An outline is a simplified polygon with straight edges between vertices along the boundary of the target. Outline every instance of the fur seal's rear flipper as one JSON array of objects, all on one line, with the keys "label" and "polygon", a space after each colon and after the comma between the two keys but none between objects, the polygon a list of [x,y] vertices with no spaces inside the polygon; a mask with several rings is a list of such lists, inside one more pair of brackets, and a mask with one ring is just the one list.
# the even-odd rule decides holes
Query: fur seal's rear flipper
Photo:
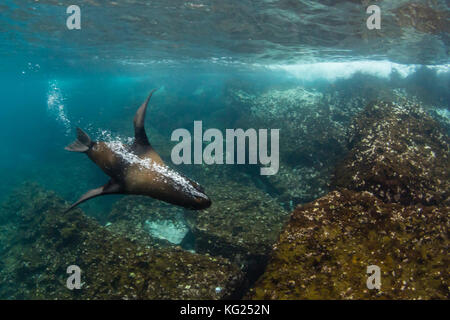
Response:
[{"label": "fur seal's rear flipper", "polygon": [[81,196],[79,200],[70,206],[64,213],[65,213],[71,210],[80,204],[92,198],[97,197],[102,195],[120,193],[121,188],[119,184],[114,182],[111,179],[108,183],[101,187],[94,189],[91,190],[87,192],[82,196]]},{"label": "fur seal's rear flipper", "polygon": [[77,129],[77,140],[75,141],[71,144],[65,147],[65,150],[76,152],[82,152],[82,153],[86,152],[92,147],[93,143],[90,137],[82,129],[78,128]]},{"label": "fur seal's rear flipper", "polygon": [[139,108],[136,113],[134,118],[135,140],[133,146],[135,147],[139,146],[140,147],[147,147],[151,148],[151,146],[148,140],[145,130],[144,122],[147,108],[152,95],[157,89],[153,89],[146,100]]}]

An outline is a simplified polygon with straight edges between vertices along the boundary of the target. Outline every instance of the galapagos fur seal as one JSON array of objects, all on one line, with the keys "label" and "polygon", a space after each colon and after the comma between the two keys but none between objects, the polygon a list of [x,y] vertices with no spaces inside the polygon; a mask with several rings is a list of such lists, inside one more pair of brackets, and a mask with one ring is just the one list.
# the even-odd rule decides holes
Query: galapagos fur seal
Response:
[{"label": "galapagos fur seal", "polygon": [[137,111],[134,118],[135,140],[130,146],[119,142],[110,142],[94,141],[81,129],[77,127],[77,140],[65,148],[68,151],[84,153],[111,178],[105,185],[89,191],[67,209],[66,212],[86,201],[95,197],[110,194],[144,195],[189,209],[196,210],[206,209],[211,205],[211,201],[200,185],[167,166],[150,144],[145,131],[144,122],[148,104],[155,90],[153,90]]}]

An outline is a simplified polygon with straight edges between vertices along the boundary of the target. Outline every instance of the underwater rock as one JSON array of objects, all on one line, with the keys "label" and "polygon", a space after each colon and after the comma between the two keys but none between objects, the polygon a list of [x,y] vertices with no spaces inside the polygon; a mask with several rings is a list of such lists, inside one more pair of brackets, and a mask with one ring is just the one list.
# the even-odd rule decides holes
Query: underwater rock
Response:
[{"label": "underwater rock", "polygon": [[[357,192],[344,189],[339,191],[335,191],[315,201],[299,207],[292,213],[290,221],[274,248],[271,259],[265,272],[248,294],[247,298],[258,299],[449,299],[448,254],[449,246],[448,237],[450,208],[418,205],[404,207],[398,204],[387,204],[368,192]],[[366,268],[371,265],[379,266],[381,271],[381,289],[369,290],[366,285],[368,276]]]},{"label": "underwater rock", "polygon": [[262,272],[272,247],[281,231],[284,224],[288,218],[288,212],[271,196],[254,185],[251,177],[239,172],[232,173],[232,169],[226,166],[204,167],[201,173],[202,177],[198,176],[200,182],[207,186],[207,191],[212,200],[212,207],[198,212],[186,211],[186,216],[195,240],[195,251],[201,253],[208,253],[212,255],[226,257],[241,267],[246,273],[250,281],[254,281]]},{"label": "underwater rock", "polygon": [[107,220],[106,228],[111,231],[129,239],[133,242],[146,246],[157,247],[164,247],[180,245],[189,232],[189,228],[183,215],[183,209],[143,196],[128,196],[115,202]]},{"label": "underwater rock", "polygon": [[396,16],[397,24],[402,27],[411,27],[421,32],[434,34],[438,34],[442,32],[449,32],[450,28],[448,24],[448,20],[450,16],[447,11],[440,11],[418,3],[406,3],[393,10],[393,12]]},{"label": "underwater rock", "polygon": [[[28,185],[16,191],[7,202],[7,207],[13,208],[19,222],[14,231],[14,243],[7,252],[3,252],[0,257],[3,264],[0,270],[0,298],[5,299],[219,299],[239,296],[243,281],[243,275],[239,268],[224,258],[195,254],[176,248],[153,249],[139,245],[100,226],[95,220],[84,215],[79,208],[63,215],[67,204],[53,192],[48,192],[35,185]],[[82,290],[70,290],[66,288],[67,267],[71,265],[78,265],[81,269]],[[218,286],[223,290],[215,290]]]},{"label": "underwater rock", "polygon": [[160,239],[164,239],[176,245],[181,244],[183,240],[189,232],[187,225],[181,222],[182,216],[178,216],[173,220],[166,220],[168,219],[160,220],[145,220],[145,227],[151,235]]},{"label": "underwater rock", "polygon": [[333,172],[332,167],[299,166],[293,167],[282,163],[280,166],[279,171],[276,175],[264,177],[261,178],[275,190],[279,199],[285,207],[292,211],[297,204],[306,203],[322,196],[329,191],[330,180]]},{"label": "underwater rock", "polygon": [[247,128],[282,128],[280,140],[280,158],[292,165],[304,164],[308,165],[327,162],[334,158],[335,154],[343,152],[340,145],[346,146],[341,142],[345,142],[345,130],[339,121],[333,121],[333,106],[323,104],[324,98],[321,92],[314,90],[307,90],[300,87],[286,90],[272,89],[258,95],[252,95],[240,90],[230,92],[231,105],[238,110],[241,116],[236,123],[236,127]]},{"label": "underwater rock", "polygon": [[309,90],[302,87],[297,87],[289,89],[270,89],[260,94],[252,94],[236,88],[230,88],[228,95],[229,108],[233,109],[238,117],[234,126],[244,128],[283,128],[280,132],[280,168],[278,174],[264,178],[268,184],[278,192],[281,202],[297,204],[308,202],[327,193],[335,163],[342,159],[347,152],[346,137],[347,128],[355,114],[359,112],[365,104],[365,100],[359,96],[355,95],[345,96],[331,88],[325,93],[315,90]]},{"label": "underwater rock", "polygon": [[359,191],[369,191],[387,202],[398,202],[406,205],[420,203],[427,205],[444,204],[449,204],[450,181],[449,158],[450,153],[449,138],[439,124],[417,105],[406,102],[400,104],[380,101],[371,103],[366,108],[350,127],[350,137],[349,146],[351,150],[345,160],[337,167],[333,185]]}]

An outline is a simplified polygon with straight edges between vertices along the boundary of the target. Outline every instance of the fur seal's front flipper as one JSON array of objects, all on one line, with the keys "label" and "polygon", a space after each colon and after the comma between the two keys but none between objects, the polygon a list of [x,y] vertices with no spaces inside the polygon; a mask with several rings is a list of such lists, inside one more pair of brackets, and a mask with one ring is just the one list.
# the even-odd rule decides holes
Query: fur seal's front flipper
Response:
[{"label": "fur seal's front flipper", "polygon": [[92,198],[97,197],[102,195],[120,193],[120,185],[110,180],[108,183],[101,187],[94,189],[91,190],[87,192],[82,196],[81,196],[79,200],[70,206],[64,213],[65,213],[71,210],[80,204]]},{"label": "fur seal's front flipper", "polygon": [[82,129],[78,128],[77,129],[77,140],[75,141],[71,144],[65,147],[65,151],[66,150],[74,152],[82,152],[82,153],[86,152],[92,147],[93,143],[90,137]]},{"label": "fur seal's front flipper", "polygon": [[147,107],[152,95],[157,89],[153,89],[146,100],[139,108],[136,113],[134,118],[135,140],[133,144],[134,148],[140,147],[151,148],[152,148],[148,140],[148,138],[145,131],[145,127],[144,124]]}]

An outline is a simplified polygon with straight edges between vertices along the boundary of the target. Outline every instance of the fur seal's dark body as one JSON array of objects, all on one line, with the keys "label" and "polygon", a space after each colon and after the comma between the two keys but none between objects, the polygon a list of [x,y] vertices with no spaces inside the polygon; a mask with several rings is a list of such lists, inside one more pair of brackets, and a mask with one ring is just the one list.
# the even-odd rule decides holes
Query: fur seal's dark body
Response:
[{"label": "fur seal's dark body", "polygon": [[98,165],[112,179],[102,187],[89,191],[85,194],[66,211],[68,211],[87,200],[99,196],[107,194],[125,194],[144,195],[190,209],[198,210],[207,208],[211,205],[211,201],[198,184],[166,166],[164,162],[150,144],[145,132],[144,121],[147,107],[154,90],[138,110],[134,118],[135,138],[133,145],[125,145],[118,143],[94,142],[81,129],[77,128],[78,139],[66,148],[66,150],[86,153],[90,159]]}]

